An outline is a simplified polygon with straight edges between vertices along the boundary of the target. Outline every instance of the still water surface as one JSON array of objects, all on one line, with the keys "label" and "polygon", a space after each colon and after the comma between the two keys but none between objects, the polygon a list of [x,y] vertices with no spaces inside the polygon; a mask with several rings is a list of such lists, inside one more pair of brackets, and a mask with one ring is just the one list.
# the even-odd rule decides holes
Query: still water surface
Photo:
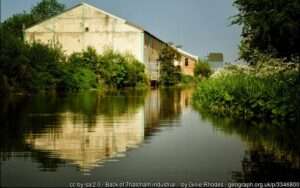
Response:
[{"label": "still water surface", "polygon": [[295,125],[281,126],[244,123],[215,117],[205,113],[201,113],[194,109],[191,104],[192,90],[166,89],[164,90],[152,90],[147,92],[135,91],[125,91],[103,94],[92,92],[81,94],[34,96],[29,97],[19,96],[12,96],[0,99],[0,145],[1,185],[9,187],[68,187],[70,182],[172,182],[176,183],[189,182],[217,181],[221,182],[270,181],[300,181],[300,126]]}]

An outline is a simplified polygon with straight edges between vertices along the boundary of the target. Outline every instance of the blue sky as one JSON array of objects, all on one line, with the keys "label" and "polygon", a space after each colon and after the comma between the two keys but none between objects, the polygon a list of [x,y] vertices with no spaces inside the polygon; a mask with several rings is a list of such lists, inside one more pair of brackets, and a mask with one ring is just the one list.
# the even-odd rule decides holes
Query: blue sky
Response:
[{"label": "blue sky", "polygon": [[[232,6],[233,0],[85,0],[84,2],[88,3],[116,15],[126,19],[144,28],[148,31],[165,41],[182,45],[185,50],[201,57],[207,56],[209,52],[222,52],[225,57],[225,61],[232,62],[238,58],[238,46],[240,39],[241,28],[238,26],[230,26],[230,17],[237,14],[237,10]],[[24,11],[28,11],[41,0],[1,0],[2,5],[1,10],[2,21],[12,15]],[[57,0],[65,4],[67,8],[83,2],[79,0]]]}]

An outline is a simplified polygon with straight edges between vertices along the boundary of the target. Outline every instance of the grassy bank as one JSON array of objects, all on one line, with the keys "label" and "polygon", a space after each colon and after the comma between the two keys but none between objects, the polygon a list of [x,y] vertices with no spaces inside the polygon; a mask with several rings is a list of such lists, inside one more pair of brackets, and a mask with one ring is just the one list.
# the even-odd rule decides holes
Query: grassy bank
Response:
[{"label": "grassy bank", "polygon": [[241,119],[269,119],[275,121],[299,121],[300,114],[300,79],[299,64],[285,63],[278,59],[270,59],[264,59],[263,62],[258,62],[256,66],[240,66],[234,65],[226,67],[225,69],[215,73],[208,79],[199,84],[193,97],[194,104],[197,108],[204,109],[215,114],[223,116],[228,116]]}]

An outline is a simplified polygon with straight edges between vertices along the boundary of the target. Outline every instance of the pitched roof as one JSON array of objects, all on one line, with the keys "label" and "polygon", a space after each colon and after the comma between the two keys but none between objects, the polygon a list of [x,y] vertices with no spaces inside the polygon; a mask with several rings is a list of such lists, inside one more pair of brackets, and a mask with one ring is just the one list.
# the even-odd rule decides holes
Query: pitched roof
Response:
[{"label": "pitched roof", "polygon": [[[114,18],[122,22],[146,33],[150,35],[155,38],[161,42],[166,44],[169,45],[168,43],[155,36],[155,35],[146,30],[142,27],[125,19],[118,16],[112,14],[102,9],[96,7],[92,5],[85,3],[82,2],[68,9],[67,9],[60,13],[49,18],[31,26],[25,29],[27,30],[37,25],[47,21],[62,14],[74,9],[81,6],[86,6],[91,8],[101,13]],[[178,51],[179,52],[183,54],[192,58],[198,59],[198,56],[193,55],[179,48],[176,48]]]}]

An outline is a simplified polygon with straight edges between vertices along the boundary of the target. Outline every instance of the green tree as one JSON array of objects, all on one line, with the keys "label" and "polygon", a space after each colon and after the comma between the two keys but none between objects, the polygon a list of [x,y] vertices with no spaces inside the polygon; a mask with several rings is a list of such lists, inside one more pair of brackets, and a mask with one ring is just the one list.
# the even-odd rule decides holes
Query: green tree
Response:
[{"label": "green tree", "polygon": [[234,5],[239,9],[239,14],[234,17],[233,24],[238,24],[243,26],[241,50],[241,58],[249,62],[254,64],[252,56],[257,56],[257,52],[264,54],[271,55],[275,57],[284,58],[288,60],[300,55],[300,1],[298,0],[235,0]]},{"label": "green tree", "polygon": [[25,29],[25,27],[29,27],[33,25],[35,22],[31,14],[24,12],[25,13],[17,14],[16,14],[4,21],[1,25],[2,28],[6,31],[8,31],[16,37],[22,39],[23,39],[23,29]]},{"label": "green tree", "polygon": [[33,17],[34,17],[37,22],[41,21],[58,14],[62,12],[65,8],[66,7],[62,4],[61,4],[55,0],[42,0],[42,1],[32,8],[31,13]]},{"label": "green tree", "polygon": [[175,85],[179,83],[181,79],[181,72],[180,67],[176,67],[174,64],[174,62],[177,58],[179,60],[181,57],[179,53],[176,50],[169,46],[165,46],[161,51],[159,55],[160,69],[160,81],[162,85],[166,86],[170,86]]},{"label": "green tree", "polygon": [[195,66],[194,73],[195,76],[199,76],[206,77],[206,78],[210,76],[212,73],[212,71],[209,64],[207,60],[204,60],[198,59],[198,61]]},{"label": "green tree", "polygon": [[146,79],[146,76],[144,70],[145,68],[143,64],[142,64],[132,56],[130,55],[125,55],[115,52],[112,50],[108,50],[104,52],[100,58],[100,65],[98,65],[96,70],[100,75],[104,82],[109,86],[121,88],[119,87],[134,87],[138,85],[139,84],[144,84]]},{"label": "green tree", "polygon": [[1,53],[0,56],[0,76],[3,83],[5,87],[2,89],[13,88],[25,87],[29,84],[31,77],[31,73],[32,69],[29,63],[28,54],[28,46],[23,43],[23,41],[13,35],[10,31],[6,30],[1,27],[0,32],[1,33],[0,38],[1,43],[0,48]]},{"label": "green tree", "polygon": [[24,12],[20,14],[16,14],[4,21],[1,25],[2,26],[4,30],[8,31],[16,37],[23,39],[23,30],[37,23],[57,14],[58,14],[63,11],[65,7],[64,5],[57,2],[57,0],[42,0],[42,1],[32,8],[31,12],[27,13],[28,12]]}]

